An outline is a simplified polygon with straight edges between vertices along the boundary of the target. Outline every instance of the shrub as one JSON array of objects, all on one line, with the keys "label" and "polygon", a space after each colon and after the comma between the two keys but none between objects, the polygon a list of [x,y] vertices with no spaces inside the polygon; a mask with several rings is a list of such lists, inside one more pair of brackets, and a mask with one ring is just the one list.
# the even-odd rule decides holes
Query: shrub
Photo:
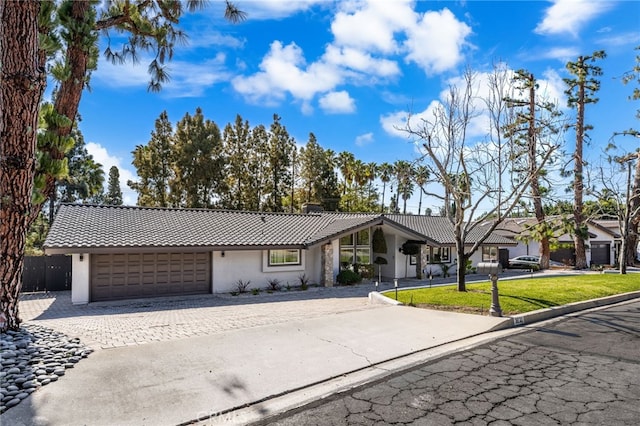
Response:
[{"label": "shrub", "polygon": [[416,256],[420,254],[421,249],[419,244],[407,241],[402,245],[401,250],[402,248],[402,253],[408,256]]},{"label": "shrub", "polygon": [[363,279],[369,279],[373,277],[374,273],[374,266],[371,264],[360,264],[358,270],[357,270]]},{"label": "shrub", "polygon": [[372,240],[372,251],[376,253],[387,254],[387,249],[386,240],[382,228],[376,228],[373,233]]},{"label": "shrub", "polygon": [[301,291],[302,290],[307,290],[308,288],[309,283],[309,279],[306,275],[305,272],[298,277],[300,284]]},{"label": "shrub", "polygon": [[236,289],[238,293],[246,293],[248,289],[251,282],[250,280],[244,281],[240,279],[236,281]]},{"label": "shrub", "polygon": [[341,270],[336,279],[339,284],[346,285],[350,285],[358,283],[362,280],[362,277],[357,273],[353,271],[349,270]]},{"label": "shrub", "polygon": [[253,288],[251,291],[253,295],[259,295],[260,291],[260,289],[258,288]]},{"label": "shrub", "polygon": [[466,269],[465,273],[468,274],[473,274],[476,272],[476,268],[472,266],[472,262],[471,259],[468,259],[466,263]]},{"label": "shrub", "polygon": [[443,277],[445,278],[450,276],[449,271],[449,270],[451,267],[451,265],[449,264],[441,263],[439,264],[441,268],[443,273]]},{"label": "shrub", "polygon": [[278,291],[280,288],[281,287],[280,282],[278,279],[272,278],[274,279],[268,279],[268,281],[269,289],[273,291]]}]

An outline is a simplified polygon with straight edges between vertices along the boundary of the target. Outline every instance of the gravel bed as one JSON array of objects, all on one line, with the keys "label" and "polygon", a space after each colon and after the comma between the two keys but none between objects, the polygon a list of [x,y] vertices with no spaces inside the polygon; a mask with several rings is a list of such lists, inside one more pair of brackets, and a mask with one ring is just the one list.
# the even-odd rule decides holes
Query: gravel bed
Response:
[{"label": "gravel bed", "polygon": [[93,350],[83,345],[78,338],[70,338],[64,334],[45,327],[31,324],[23,324],[19,331],[10,331],[0,334],[0,414],[19,403],[40,387],[56,381],[65,374],[66,368],[73,368],[77,362],[89,355]]}]

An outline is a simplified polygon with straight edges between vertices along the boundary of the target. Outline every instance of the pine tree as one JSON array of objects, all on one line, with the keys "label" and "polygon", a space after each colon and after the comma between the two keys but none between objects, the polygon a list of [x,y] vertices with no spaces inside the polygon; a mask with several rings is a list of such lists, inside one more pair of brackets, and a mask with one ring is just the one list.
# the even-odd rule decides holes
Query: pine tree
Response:
[{"label": "pine tree", "polygon": [[253,156],[254,147],[251,144],[250,138],[251,132],[249,122],[245,120],[238,114],[233,125],[230,123],[226,125],[223,134],[223,150],[226,161],[225,192],[222,197],[221,203],[221,207],[236,210],[247,210],[251,205],[251,165],[250,160]]},{"label": "pine tree", "polygon": [[585,124],[585,109],[588,104],[599,102],[595,95],[600,88],[600,82],[595,78],[603,74],[600,67],[592,64],[597,60],[605,58],[605,51],[597,51],[590,55],[578,57],[576,62],[568,62],[566,66],[569,72],[575,78],[565,78],[564,82],[568,87],[565,92],[568,96],[568,106],[576,109],[576,120],[573,126],[575,131],[575,150],[573,156],[573,180],[574,202],[573,213],[574,225],[573,229],[576,260],[575,267],[579,269],[587,268],[586,253],[586,245],[585,241],[588,237],[588,230],[583,209],[584,185],[584,166],[583,147],[588,140],[587,131],[592,129],[592,126]]},{"label": "pine tree", "polygon": [[266,170],[266,190],[268,194],[264,207],[266,211],[271,211],[280,212],[284,211],[283,204],[283,198],[288,194],[292,178],[291,169],[293,152],[295,149],[295,142],[286,129],[281,123],[281,118],[276,114],[274,114],[268,137],[266,156],[267,163]]},{"label": "pine tree", "polygon": [[119,170],[116,166],[112,166],[109,171],[108,188],[104,200],[104,204],[109,205],[123,205],[122,193],[120,185],[120,177]]},{"label": "pine tree", "polygon": [[224,191],[224,166],[225,162],[222,152],[222,138],[220,130],[216,123],[204,118],[201,108],[197,107],[195,115],[185,114],[184,118],[177,123],[175,135],[175,146],[174,169],[175,177],[171,183],[171,192],[180,200],[178,205],[182,207],[195,208],[208,208],[213,207],[219,202],[220,196]]},{"label": "pine tree", "polygon": [[538,158],[544,158],[544,153],[551,149],[558,149],[557,143],[552,140],[559,131],[557,121],[560,116],[556,105],[550,102],[539,100],[537,95],[538,83],[533,74],[523,70],[517,70],[513,78],[516,91],[523,94],[522,98],[507,98],[507,105],[515,113],[513,123],[509,124],[505,130],[505,136],[513,138],[517,151],[512,154],[514,159],[513,164],[515,172],[532,174],[530,192],[537,225],[530,227],[529,232],[540,244],[540,268],[545,269],[549,268],[551,241],[554,235],[554,228],[546,221],[542,201],[544,195],[549,191],[541,184],[546,171],[538,168],[537,164]]},{"label": "pine tree", "polygon": [[133,152],[133,164],[141,181],[135,182],[130,181],[126,184],[138,193],[138,199],[137,204],[141,206],[147,206],[168,207],[173,205],[168,185],[174,176],[173,166],[174,150],[174,138],[173,129],[166,111],[163,111],[155,122],[155,127],[151,134],[151,138],[146,145],[138,145]]},{"label": "pine tree", "polygon": [[75,202],[80,201],[84,203],[91,202],[102,197],[104,180],[104,171],[101,164],[95,162],[93,156],[89,154],[85,146],[84,138],[79,130],[75,129],[71,135],[75,143],[73,148],[66,154],[66,158],[68,166],[68,172],[65,177],[57,181],[58,200],[61,202]]}]

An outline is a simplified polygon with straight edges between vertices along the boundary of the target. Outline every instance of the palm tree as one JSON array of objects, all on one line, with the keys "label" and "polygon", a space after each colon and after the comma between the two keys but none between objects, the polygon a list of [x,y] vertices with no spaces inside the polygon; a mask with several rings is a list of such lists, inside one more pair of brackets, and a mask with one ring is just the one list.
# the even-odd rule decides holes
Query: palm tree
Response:
[{"label": "palm tree", "polygon": [[377,171],[378,167],[376,163],[374,162],[370,162],[366,164],[366,175],[368,179],[369,183],[368,190],[368,197],[370,200],[372,193],[373,181],[374,181],[377,175]]},{"label": "palm tree", "polygon": [[393,166],[387,162],[383,162],[378,168],[378,171],[380,179],[383,183],[382,201],[381,206],[381,213],[384,212],[385,193],[386,189],[386,184],[390,182],[393,172]]},{"label": "palm tree", "polygon": [[[351,183],[353,182],[353,166],[355,162],[355,158],[353,154],[347,151],[343,151],[336,156],[336,164],[342,175],[343,179],[343,187],[342,196],[345,197],[347,193],[347,189],[351,187]],[[347,204],[347,210],[349,210],[349,206]]]},{"label": "palm tree", "polygon": [[413,166],[408,162],[403,160],[399,160],[394,163],[394,169],[397,181],[396,208],[399,204],[399,198],[401,195],[404,203],[403,210],[403,214],[406,214],[406,203],[413,193],[413,188],[414,190],[412,179],[414,172]]},{"label": "palm tree", "polygon": [[343,195],[347,194],[346,193],[346,189],[350,186],[353,179],[353,165],[355,161],[355,157],[351,152],[343,151],[336,156],[336,164],[342,175],[343,179]]},{"label": "palm tree", "polygon": [[418,211],[418,215],[422,214],[421,213],[422,197],[424,192],[424,188],[430,176],[429,170],[425,165],[421,165],[416,167],[414,176],[415,182],[418,186],[420,190],[419,206]]}]

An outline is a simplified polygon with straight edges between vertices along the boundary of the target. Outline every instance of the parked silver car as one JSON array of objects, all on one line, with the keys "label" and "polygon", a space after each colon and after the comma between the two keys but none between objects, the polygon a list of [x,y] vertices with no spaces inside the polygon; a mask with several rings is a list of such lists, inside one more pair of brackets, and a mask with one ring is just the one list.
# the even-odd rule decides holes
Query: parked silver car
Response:
[{"label": "parked silver car", "polygon": [[[509,259],[509,268],[524,269],[535,269],[540,267],[540,256],[532,255],[522,255]],[[549,260],[549,266],[556,266],[560,267],[565,265],[561,263],[556,261]]]}]

